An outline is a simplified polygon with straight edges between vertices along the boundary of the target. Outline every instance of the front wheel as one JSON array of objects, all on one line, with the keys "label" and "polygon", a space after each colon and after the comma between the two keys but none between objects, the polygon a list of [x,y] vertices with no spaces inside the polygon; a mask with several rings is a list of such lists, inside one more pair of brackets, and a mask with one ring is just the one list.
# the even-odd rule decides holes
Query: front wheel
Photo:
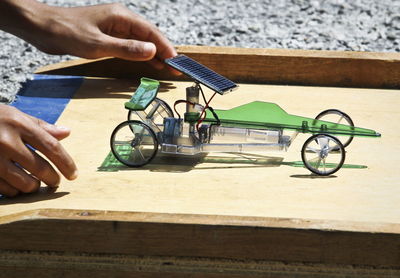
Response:
[{"label": "front wheel", "polygon": [[110,139],[111,150],[115,157],[122,163],[131,167],[140,167],[150,162],[156,155],[158,148],[158,141],[154,132],[149,126],[139,121],[125,121],[118,125],[113,132]]},{"label": "front wheel", "polygon": [[316,174],[319,175],[325,176],[333,174],[341,168],[344,162],[345,158],[345,150],[343,144],[336,138],[330,135],[324,134],[316,134],[307,139],[302,148],[301,153],[303,162],[307,169]]}]

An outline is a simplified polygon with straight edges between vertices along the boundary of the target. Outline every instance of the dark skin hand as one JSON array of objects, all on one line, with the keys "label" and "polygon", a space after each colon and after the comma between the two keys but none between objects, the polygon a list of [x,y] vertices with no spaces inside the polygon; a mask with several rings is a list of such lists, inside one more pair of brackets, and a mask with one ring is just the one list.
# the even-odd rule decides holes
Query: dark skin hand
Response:
[{"label": "dark skin hand", "polygon": [[[164,68],[163,60],[177,55],[173,46],[155,26],[120,4],[111,4],[70,8],[52,7],[33,0],[0,0],[0,29],[11,33],[29,42],[44,52],[51,54],[69,54],[85,58],[117,57],[128,60],[139,61],[147,61],[157,69]],[[57,187],[61,179],[59,172],[69,180],[75,179],[78,174],[77,168],[73,160],[58,141],[70,135],[70,129],[49,124],[23,113],[15,108],[0,104],[0,194],[11,197],[19,194],[37,191],[42,182],[50,187]],[[36,153],[25,145],[30,145],[35,148]],[[169,68],[175,75],[179,73]]]},{"label": "dark skin hand", "polygon": [[[148,61],[160,70],[164,67],[163,60],[177,55],[173,46],[158,28],[120,4],[110,4],[71,8],[55,7],[49,6],[33,0],[1,0],[0,5],[0,28],[16,35],[31,43],[44,52],[51,54],[69,54],[85,58],[98,58],[111,56],[134,61]],[[171,69],[174,73],[180,74]]]},{"label": "dark skin hand", "polygon": [[[66,178],[72,180],[76,178],[78,174],[75,163],[59,142],[61,140],[69,135],[69,129],[49,124],[43,121],[25,114],[13,107],[2,104],[0,106],[0,115],[2,115],[0,122],[0,161],[0,193],[9,196],[16,196],[19,192],[28,193],[36,191],[40,185],[40,181],[51,187],[57,187],[60,182],[60,176],[57,172],[43,156],[44,156],[53,163]],[[33,151],[24,144],[29,144],[42,154]]]}]

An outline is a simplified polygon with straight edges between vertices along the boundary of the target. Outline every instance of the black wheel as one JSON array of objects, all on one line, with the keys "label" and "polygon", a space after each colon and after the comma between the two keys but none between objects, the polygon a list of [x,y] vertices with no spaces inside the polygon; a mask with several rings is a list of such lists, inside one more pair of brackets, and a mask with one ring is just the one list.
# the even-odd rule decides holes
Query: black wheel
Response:
[{"label": "black wheel", "polygon": [[343,144],[336,138],[330,135],[324,134],[316,134],[307,139],[302,148],[301,153],[303,162],[307,169],[316,174],[325,176],[333,174],[341,168],[344,162],[345,158],[345,150]]},{"label": "black wheel", "polygon": [[158,142],[154,131],[147,125],[139,121],[125,121],[118,125],[113,132],[110,139],[111,150],[115,157],[122,163],[131,167],[140,167],[150,162],[156,155],[158,148]]},{"label": "black wheel", "polygon": [[[160,127],[164,125],[163,124],[164,118],[168,117],[172,117],[174,116],[173,112],[171,108],[166,102],[161,99],[157,98],[155,98],[150,105],[146,108],[145,113],[139,114],[134,111],[130,110],[129,109],[128,116],[128,120],[139,120],[143,121],[147,123],[151,126],[153,124],[154,124]],[[139,113],[142,111],[138,111]],[[147,121],[151,121],[150,123]]]},{"label": "black wheel", "polygon": [[[317,115],[315,119],[320,120],[326,121],[338,124],[345,124],[354,127],[354,124],[351,118],[345,113],[339,110],[335,109],[330,109],[323,111]],[[353,136],[340,136],[343,137],[342,142],[342,143],[345,148],[352,142],[353,138]]]}]

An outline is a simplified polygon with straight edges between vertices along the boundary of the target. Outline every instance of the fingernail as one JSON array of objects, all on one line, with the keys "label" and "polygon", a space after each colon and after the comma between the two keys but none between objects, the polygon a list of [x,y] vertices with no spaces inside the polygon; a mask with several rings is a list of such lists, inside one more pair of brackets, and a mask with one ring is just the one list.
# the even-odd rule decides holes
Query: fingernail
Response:
[{"label": "fingernail", "polygon": [[58,188],[61,181],[61,178],[56,184],[49,186],[53,188]]},{"label": "fingernail", "polygon": [[70,177],[70,180],[74,180],[78,177],[79,173],[77,169]]},{"label": "fingernail", "polygon": [[58,130],[65,131],[70,131],[70,128],[63,126],[59,126],[55,125],[55,126]]},{"label": "fingernail", "polygon": [[46,190],[48,193],[55,193],[57,191],[58,187],[47,187]]},{"label": "fingernail", "polygon": [[47,186],[47,188],[58,188],[61,181],[61,179],[57,179],[59,180],[55,183],[49,182],[45,182],[45,183]]},{"label": "fingernail", "polygon": [[146,42],[143,47],[145,56],[149,56],[155,52],[155,45],[152,43]]},{"label": "fingernail", "polygon": [[55,185],[49,185],[48,188],[51,188],[56,189],[60,186],[57,184]]}]

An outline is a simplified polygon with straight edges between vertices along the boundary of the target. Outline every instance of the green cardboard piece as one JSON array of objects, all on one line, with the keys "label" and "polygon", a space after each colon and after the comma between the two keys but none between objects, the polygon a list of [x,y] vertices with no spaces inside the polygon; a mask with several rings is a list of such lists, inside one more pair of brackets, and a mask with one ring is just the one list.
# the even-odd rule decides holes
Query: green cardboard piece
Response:
[{"label": "green cardboard piece", "polygon": [[125,108],[131,110],[137,110],[141,111],[146,109],[151,102],[156,98],[158,91],[160,85],[158,81],[148,78],[141,78],[141,82],[139,87],[138,87],[133,95],[130,100],[130,101],[125,103]]}]

